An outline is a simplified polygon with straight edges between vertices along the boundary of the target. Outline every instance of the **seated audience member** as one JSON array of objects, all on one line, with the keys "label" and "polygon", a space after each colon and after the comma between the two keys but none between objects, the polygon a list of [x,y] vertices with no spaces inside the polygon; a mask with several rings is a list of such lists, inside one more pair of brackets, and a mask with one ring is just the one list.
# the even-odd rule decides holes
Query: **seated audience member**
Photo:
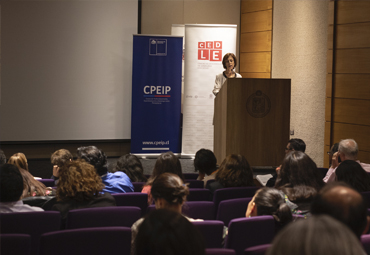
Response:
[{"label": "seated audience member", "polygon": [[102,207],[115,206],[116,204],[115,200],[111,194],[107,193],[102,193],[104,186],[101,179],[92,165],[82,160],[75,160],[77,161],[70,162],[62,166],[59,171],[59,180],[56,193],[56,203],[52,206],[52,210],[61,212],[62,220],[65,220],[69,211],[75,209],[98,207]]},{"label": "seated audience member", "polygon": [[163,209],[159,209],[150,213],[143,221],[139,228],[138,234],[135,240],[134,248],[131,253],[135,255],[205,255],[205,246],[203,237],[195,226],[179,213],[175,211]]},{"label": "seated audience member", "polygon": [[45,211],[38,207],[32,207],[23,203],[21,199],[24,185],[23,178],[19,170],[15,165],[9,164],[3,164],[0,168],[0,213],[24,212],[39,211]]},{"label": "seated audience member", "polygon": [[177,156],[175,156],[170,150],[169,152],[163,153],[157,158],[152,174],[145,185],[142,191],[142,193],[147,193],[148,195],[148,203],[151,204],[152,202],[151,192],[151,188],[152,184],[157,177],[163,173],[172,173],[178,175],[184,182],[184,177],[183,177],[181,164]]},{"label": "seated audience member", "polygon": [[[152,184],[151,191],[152,196],[154,200],[156,209],[165,209],[173,211],[180,213],[182,212],[182,207],[186,200],[187,195],[189,194],[189,190],[187,186],[183,182],[181,178],[177,175],[172,173],[163,173],[154,180]],[[139,227],[144,220],[145,219],[141,218],[133,224],[132,229],[132,244],[136,237]],[[186,217],[190,221],[194,221],[196,220]]]},{"label": "seated audience member", "polygon": [[[296,138],[289,140],[287,145],[285,149],[285,155],[292,151],[298,151],[305,152],[306,146],[305,142],[302,139]],[[281,164],[280,166],[276,168],[276,173],[273,174],[273,177],[270,178],[266,184],[267,187],[274,187],[276,182],[277,176],[277,174],[281,167]]]},{"label": "seated audience member", "polygon": [[148,181],[144,174],[143,167],[138,157],[134,155],[130,154],[126,154],[126,155],[120,157],[116,163],[112,171],[114,173],[118,171],[124,172],[129,178],[130,178],[131,182],[144,182]]},{"label": "seated audience member", "polygon": [[360,164],[355,161],[351,160],[345,160],[338,166],[335,173],[336,175],[336,181],[342,181],[346,183],[359,192],[363,192],[370,191],[370,177],[369,173],[364,170],[361,166]]},{"label": "seated audience member", "polygon": [[290,151],[284,159],[281,169],[279,171],[275,187],[276,188],[284,193],[286,202],[291,209],[293,214],[306,215],[309,211],[311,202],[319,191],[324,185],[321,174],[317,169],[315,162],[310,157],[304,153],[299,151]]},{"label": "seated audience member", "polygon": [[306,220],[300,220],[289,225],[281,231],[279,233],[274,239],[271,246],[266,253],[268,255],[326,255],[332,254],[339,255],[362,255],[366,254],[360,242],[350,230],[343,224],[335,219],[324,215],[319,216],[313,216]]},{"label": "seated audience member", "polygon": [[361,166],[366,172],[370,172],[370,164],[361,163],[357,158],[358,154],[358,146],[355,140],[351,139],[344,139],[346,140],[341,140],[338,147],[338,152],[334,153],[332,159],[332,164],[323,180],[328,183],[329,182],[331,182],[335,180],[335,173],[337,168],[340,163],[346,160],[352,160],[358,162]]},{"label": "seated audience member", "polygon": [[210,184],[207,184],[207,188],[213,193],[217,189],[233,187],[241,187],[254,186],[253,173],[252,169],[249,164],[245,157],[241,155],[231,154],[224,159],[216,175],[215,179],[216,181]]},{"label": "seated audience member", "polygon": [[201,149],[196,152],[194,161],[194,165],[195,171],[199,171],[199,175],[197,179],[198,180],[202,180],[204,183],[204,188],[206,185],[208,180],[212,180],[215,179],[216,174],[218,170],[217,167],[217,160],[214,154],[211,150],[205,149]]},{"label": "seated audience member", "polygon": [[1,149],[0,151],[0,166],[6,164],[6,157],[3,151]]},{"label": "seated audience member", "polygon": [[360,193],[351,188],[346,184],[342,182],[333,182],[335,183],[328,184],[322,189],[314,200],[311,206],[311,211],[312,215],[321,215],[323,214],[328,215],[338,220],[343,223],[352,230],[355,235],[359,238],[363,234],[367,233],[369,226],[370,219],[367,215],[367,201],[363,199]]},{"label": "seated audience member", "polygon": [[30,172],[29,173],[27,159],[23,153],[16,153],[9,158],[8,163],[17,166],[23,178],[24,186],[22,197],[22,199],[27,197],[40,196],[46,196],[54,194],[51,188],[47,188],[44,184],[36,180],[35,179]]},{"label": "seated audience member", "polygon": [[57,184],[59,177],[59,169],[65,164],[73,160],[73,157],[69,150],[63,149],[61,149],[54,152],[51,157],[51,163],[53,166],[53,174],[50,178],[55,180],[55,184]]},{"label": "seated audience member", "polygon": [[94,146],[89,146],[87,147],[81,147],[77,149],[77,154],[79,158],[84,160],[93,166],[98,174],[101,178],[104,185],[103,192],[114,193],[122,193],[133,192],[134,188],[131,182],[129,177],[124,173],[119,171],[120,172],[110,173],[108,171],[108,164],[107,157],[104,152],[100,150]]},{"label": "seated audience member", "polygon": [[279,226],[282,227],[288,223],[292,221],[293,217],[289,206],[285,203],[284,196],[281,192],[276,189],[267,187],[263,187],[257,191],[255,195],[248,205],[246,213],[246,217],[260,216],[265,215],[272,215]]}]

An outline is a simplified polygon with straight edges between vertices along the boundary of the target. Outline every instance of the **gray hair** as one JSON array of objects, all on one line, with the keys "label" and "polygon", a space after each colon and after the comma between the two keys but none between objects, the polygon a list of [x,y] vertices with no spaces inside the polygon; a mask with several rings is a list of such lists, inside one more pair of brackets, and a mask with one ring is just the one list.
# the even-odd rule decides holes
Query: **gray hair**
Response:
[{"label": "gray hair", "polygon": [[358,146],[355,140],[351,139],[343,139],[345,140],[341,140],[339,144],[338,151],[344,154],[346,158],[346,159],[355,160],[357,159],[358,151]]}]

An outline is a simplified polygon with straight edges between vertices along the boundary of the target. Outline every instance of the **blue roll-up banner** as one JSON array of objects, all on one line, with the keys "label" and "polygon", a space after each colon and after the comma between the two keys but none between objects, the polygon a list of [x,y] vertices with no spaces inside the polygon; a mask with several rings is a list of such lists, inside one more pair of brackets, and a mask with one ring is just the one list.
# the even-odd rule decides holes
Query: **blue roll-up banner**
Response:
[{"label": "blue roll-up banner", "polygon": [[183,37],[166,36],[134,35],[133,42],[133,65],[132,88],[132,105],[131,128],[131,153],[136,154],[158,154],[163,152],[170,151],[177,153],[181,153],[181,90],[182,68],[182,55]]}]

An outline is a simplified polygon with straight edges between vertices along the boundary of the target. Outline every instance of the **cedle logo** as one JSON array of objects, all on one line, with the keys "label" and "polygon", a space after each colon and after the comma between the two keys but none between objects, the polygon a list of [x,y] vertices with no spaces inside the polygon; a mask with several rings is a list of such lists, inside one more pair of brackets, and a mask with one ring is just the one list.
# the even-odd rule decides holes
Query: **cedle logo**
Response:
[{"label": "cedle logo", "polygon": [[198,42],[198,60],[218,61],[221,61],[222,59],[222,41],[206,41],[204,42]]}]

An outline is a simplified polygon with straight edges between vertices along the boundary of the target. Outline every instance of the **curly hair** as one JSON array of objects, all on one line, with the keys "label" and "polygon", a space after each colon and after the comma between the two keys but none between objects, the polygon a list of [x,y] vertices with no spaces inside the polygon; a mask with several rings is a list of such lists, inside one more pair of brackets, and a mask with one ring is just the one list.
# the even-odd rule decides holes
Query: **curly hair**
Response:
[{"label": "curly hair", "polygon": [[96,172],[94,167],[90,164],[83,160],[77,160],[72,162],[69,162],[65,165],[61,167],[59,181],[57,187],[56,196],[58,201],[65,201],[71,199],[78,201],[88,201],[99,195],[99,192],[103,191],[104,185],[100,177]]},{"label": "curly hair", "polygon": [[63,149],[61,149],[56,151],[51,155],[51,163],[54,165],[58,165],[56,166],[60,167],[66,163],[67,162],[73,160],[73,157],[69,150]]},{"label": "curly hair", "polygon": [[146,182],[147,180],[143,172],[143,167],[139,159],[139,158],[134,155],[130,154],[126,154],[126,155],[120,157],[117,161],[112,171],[113,173],[119,171],[126,173],[126,175],[130,178],[131,182]]},{"label": "curly hair", "polygon": [[99,149],[95,146],[89,146],[85,147],[78,147],[77,152],[78,158],[83,159],[87,162],[95,167],[97,173],[101,176],[107,173],[108,171],[108,164],[107,157],[103,151]]},{"label": "curly hair", "polygon": [[226,188],[229,187],[237,187],[254,186],[253,173],[252,169],[249,164],[245,157],[239,154],[231,154],[226,157],[221,164],[219,170],[216,175],[215,179]]}]

